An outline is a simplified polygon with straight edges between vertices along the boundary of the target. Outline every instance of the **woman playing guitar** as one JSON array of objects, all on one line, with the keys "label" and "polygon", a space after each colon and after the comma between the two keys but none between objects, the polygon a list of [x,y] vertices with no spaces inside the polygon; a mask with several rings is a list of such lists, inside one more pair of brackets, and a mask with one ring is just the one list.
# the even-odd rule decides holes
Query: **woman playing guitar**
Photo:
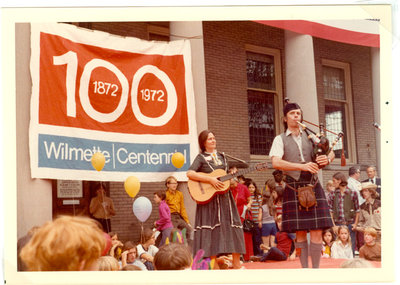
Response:
[{"label": "woman playing guitar", "polygon": [[[194,230],[193,253],[196,254],[198,250],[202,249],[205,251],[204,256],[215,260],[219,254],[223,254],[232,253],[233,261],[233,268],[238,269],[241,267],[240,262],[240,254],[245,254],[244,234],[243,236],[242,224],[231,191],[221,191],[210,199],[207,203],[197,204]],[[208,130],[204,130],[199,135],[198,139],[201,152],[194,160],[187,173],[188,178],[192,180],[211,184],[215,189],[223,189],[225,184],[215,177],[205,175],[205,173],[210,173],[217,169],[222,169],[227,171],[228,167],[227,162],[224,155],[216,151],[216,140],[214,134]],[[214,262],[215,266],[214,268],[218,268],[217,262]]]}]

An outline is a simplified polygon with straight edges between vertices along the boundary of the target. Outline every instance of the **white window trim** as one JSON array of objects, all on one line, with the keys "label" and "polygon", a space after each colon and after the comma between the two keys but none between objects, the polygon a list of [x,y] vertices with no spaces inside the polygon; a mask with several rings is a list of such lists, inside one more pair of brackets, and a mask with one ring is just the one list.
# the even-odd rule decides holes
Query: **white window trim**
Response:
[{"label": "white window trim", "polygon": [[[326,59],[322,59],[322,66],[337,68],[344,70],[345,90],[346,100],[330,100],[345,103],[345,115],[347,119],[345,123],[346,123],[346,128],[348,131],[344,137],[347,141],[348,149],[348,157],[346,160],[346,164],[353,163],[357,163],[357,154],[355,133],[354,122],[354,115],[351,80],[351,71],[349,63],[342,62]],[[335,165],[340,163],[340,158],[334,161]]]},{"label": "white window trim", "polygon": [[[245,51],[251,52],[273,56],[274,60],[275,74],[275,82],[276,90],[271,90],[252,88],[247,87],[247,90],[252,90],[264,92],[269,93],[273,93],[275,97],[274,100],[275,118],[275,129],[277,134],[281,134],[284,130],[281,118],[283,118],[283,97],[282,76],[281,53],[279,49],[257,46],[249,44],[245,44]],[[269,155],[254,155],[250,154],[250,160],[265,160]]]}]

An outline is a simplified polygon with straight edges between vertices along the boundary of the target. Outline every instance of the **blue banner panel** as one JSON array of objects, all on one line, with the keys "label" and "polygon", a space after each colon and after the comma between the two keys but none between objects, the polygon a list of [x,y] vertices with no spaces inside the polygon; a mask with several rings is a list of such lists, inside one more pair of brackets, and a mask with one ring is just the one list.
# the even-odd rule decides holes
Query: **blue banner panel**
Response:
[{"label": "blue banner panel", "polygon": [[[139,143],[125,143],[104,141],[53,135],[39,134],[38,140],[39,168],[69,169],[82,170],[94,170],[91,161],[92,155],[97,152],[102,152],[106,160],[105,166],[102,171],[117,172],[162,172],[187,171],[189,166],[190,158],[190,144],[171,144],[163,143],[159,144]],[[184,165],[179,170],[172,165],[171,160],[171,156],[176,152],[180,152],[184,155],[185,161]]]}]

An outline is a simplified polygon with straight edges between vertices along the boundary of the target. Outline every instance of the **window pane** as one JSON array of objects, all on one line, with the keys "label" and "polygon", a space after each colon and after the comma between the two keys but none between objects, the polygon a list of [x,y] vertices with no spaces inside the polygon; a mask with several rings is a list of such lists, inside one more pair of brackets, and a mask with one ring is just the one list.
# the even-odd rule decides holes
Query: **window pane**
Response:
[{"label": "window pane", "polygon": [[249,126],[250,144],[250,153],[256,155],[268,155],[275,135],[274,106],[274,94],[249,90],[248,93]]},{"label": "window pane", "polygon": [[344,74],[344,70],[342,69],[324,66],[323,67],[323,78],[324,94],[324,98],[326,99],[341,100],[346,100],[345,89]]},{"label": "window pane", "polygon": [[[345,107],[344,103],[334,102],[328,101],[326,100],[325,110],[325,114],[326,128],[327,129],[335,133],[343,132],[345,136],[344,140],[339,140],[337,144],[335,145],[334,150],[336,157],[341,157],[341,152],[342,146],[344,141],[344,147],[345,157],[348,158],[348,148],[346,136],[347,132],[346,127]],[[326,135],[330,143],[336,138],[336,136],[326,131]]]},{"label": "window pane", "polygon": [[275,69],[274,65],[273,56],[271,56],[247,52],[247,70],[248,88],[256,88],[270,90],[276,90],[275,83]]}]

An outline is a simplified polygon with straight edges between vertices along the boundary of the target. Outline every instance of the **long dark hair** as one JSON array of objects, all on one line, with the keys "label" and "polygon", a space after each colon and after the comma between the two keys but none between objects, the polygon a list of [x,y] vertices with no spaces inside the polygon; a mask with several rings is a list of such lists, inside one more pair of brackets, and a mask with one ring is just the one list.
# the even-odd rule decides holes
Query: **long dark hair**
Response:
[{"label": "long dark hair", "polygon": [[340,172],[338,172],[334,174],[333,177],[334,178],[341,181],[339,185],[342,186],[347,186],[348,184],[346,176],[342,173]]},{"label": "long dark hair", "polygon": [[257,197],[262,195],[261,194],[256,184],[251,178],[247,178],[245,181],[244,185],[248,187],[252,184],[254,185],[255,189],[254,195]]},{"label": "long dark hair", "polygon": [[198,139],[198,141],[200,149],[204,152],[206,150],[205,147],[205,143],[207,139],[209,134],[212,133],[215,135],[212,131],[208,130],[204,130],[199,134]]}]

